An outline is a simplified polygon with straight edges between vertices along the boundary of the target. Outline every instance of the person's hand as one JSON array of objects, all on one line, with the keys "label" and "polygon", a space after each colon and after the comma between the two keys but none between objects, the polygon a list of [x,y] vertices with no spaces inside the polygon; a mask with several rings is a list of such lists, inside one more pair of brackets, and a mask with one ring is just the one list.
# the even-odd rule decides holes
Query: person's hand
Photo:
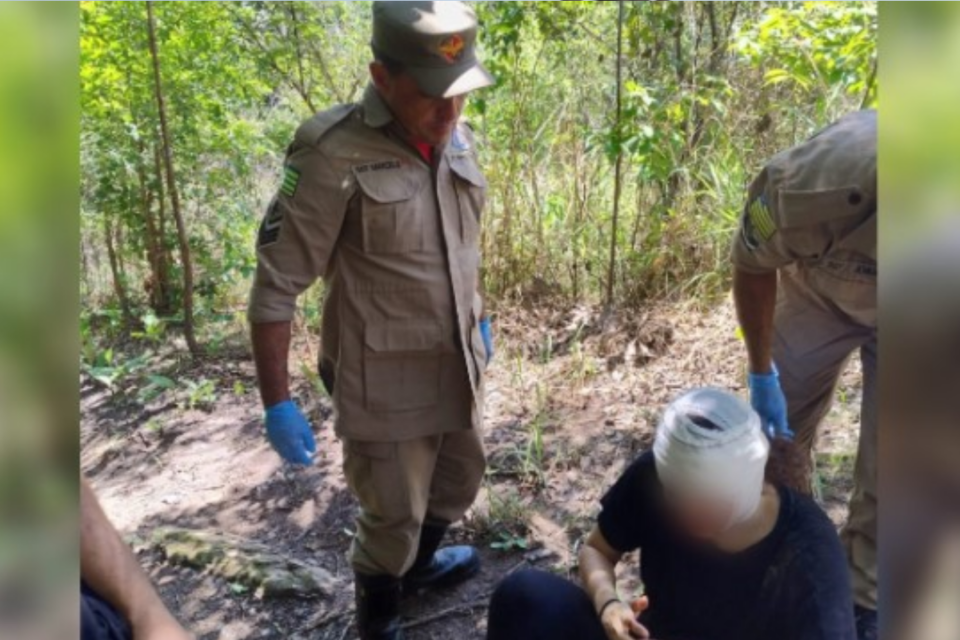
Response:
[{"label": "person's hand", "polygon": [[601,620],[603,628],[609,640],[622,640],[649,639],[650,635],[646,628],[638,622],[633,608],[622,602],[616,602],[604,608]]},{"label": "person's hand", "polygon": [[485,348],[486,354],[486,363],[489,364],[494,354],[491,322],[489,316],[486,316],[480,320],[479,327]]},{"label": "person's hand", "polygon": [[770,372],[765,374],[749,373],[748,378],[751,404],[755,411],[759,414],[764,432],[770,439],[777,437],[793,439],[794,434],[788,427],[786,400],[780,385],[778,372],[774,366]]},{"label": "person's hand", "polygon": [[294,402],[289,399],[265,409],[265,426],[268,439],[273,447],[283,459],[291,463],[307,465],[312,464],[312,456],[316,451],[316,445],[314,435],[308,422]]}]

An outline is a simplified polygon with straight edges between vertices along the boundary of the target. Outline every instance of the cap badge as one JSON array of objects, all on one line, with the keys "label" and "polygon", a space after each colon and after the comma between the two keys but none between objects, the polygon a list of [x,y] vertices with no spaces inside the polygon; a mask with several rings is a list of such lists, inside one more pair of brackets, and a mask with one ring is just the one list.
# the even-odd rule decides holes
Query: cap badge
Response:
[{"label": "cap badge", "polygon": [[443,40],[439,47],[439,51],[448,63],[452,64],[458,61],[462,54],[465,46],[464,40],[462,36],[455,34]]}]

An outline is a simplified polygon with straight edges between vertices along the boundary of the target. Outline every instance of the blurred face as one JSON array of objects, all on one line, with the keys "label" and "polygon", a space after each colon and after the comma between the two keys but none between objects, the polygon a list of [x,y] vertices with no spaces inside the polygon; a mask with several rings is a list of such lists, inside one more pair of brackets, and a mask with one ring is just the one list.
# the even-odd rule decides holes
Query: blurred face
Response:
[{"label": "blurred face", "polygon": [[462,95],[449,98],[437,98],[426,95],[420,89],[413,77],[405,73],[392,76],[380,62],[372,62],[369,68],[375,85],[383,99],[399,122],[414,140],[436,146],[446,143],[452,135],[462,111],[466,96]]},{"label": "blurred face", "polygon": [[679,529],[691,537],[706,542],[713,542],[719,539],[728,529],[734,513],[734,504],[719,499],[688,495],[667,491],[666,495],[667,507]]}]

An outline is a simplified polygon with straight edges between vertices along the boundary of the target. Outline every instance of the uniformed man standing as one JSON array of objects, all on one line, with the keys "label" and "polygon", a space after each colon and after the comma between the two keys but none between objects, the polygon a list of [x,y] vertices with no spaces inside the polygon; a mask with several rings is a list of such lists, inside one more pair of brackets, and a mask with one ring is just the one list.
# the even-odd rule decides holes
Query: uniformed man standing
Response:
[{"label": "uniformed man standing", "polygon": [[858,633],[861,640],[877,638],[877,528],[876,459],[877,311],[876,306],[877,112],[868,110],[849,114],[809,140],[772,158],[752,185],[732,254],[735,267],[734,297],[749,356],[749,384],[752,404],[764,421],[770,435],[792,435],[809,453],[814,445],[818,427],[831,406],[838,379],[849,357],[858,350],[863,366],[863,393],[854,491],[849,504],[849,518],[842,535],[848,553],[856,605]]},{"label": "uniformed man standing", "polygon": [[300,126],[287,152],[282,184],[264,219],[257,240],[258,266],[248,311],[268,439],[284,459],[309,464],[315,445],[311,427],[289,395],[287,361],[296,298],[319,277],[325,282],[320,372],[336,407],[336,430],[343,443],[345,479],[361,505],[350,559],[356,575],[357,617],[361,639],[400,639],[399,612],[401,592],[454,584],[478,572],[480,559],[473,547],[438,548],[449,525],[461,518],[475,499],[486,467],[481,438],[483,373],[492,350],[478,286],[479,237],[486,182],[477,164],[471,131],[459,120],[467,93],[493,83],[475,56],[477,21],[474,12],[461,2],[374,2],[371,81],[361,101],[319,113]]}]

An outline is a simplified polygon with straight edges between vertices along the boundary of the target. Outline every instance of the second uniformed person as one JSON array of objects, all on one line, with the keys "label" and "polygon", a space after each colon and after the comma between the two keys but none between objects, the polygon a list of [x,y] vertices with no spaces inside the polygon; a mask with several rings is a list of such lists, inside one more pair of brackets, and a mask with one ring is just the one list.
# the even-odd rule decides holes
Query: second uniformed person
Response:
[{"label": "second uniformed person", "polygon": [[847,551],[855,599],[858,637],[862,640],[877,639],[877,493],[876,489],[877,405],[877,113],[869,109],[845,116],[809,140],[773,157],[752,185],[733,250],[735,301],[749,356],[751,401],[771,435],[793,435],[804,450],[811,451],[821,422],[829,411],[840,375],[853,352],[859,352],[864,374],[858,452],[848,521],[841,535]]},{"label": "second uniformed person", "polygon": [[479,571],[479,556],[473,547],[439,547],[448,525],[460,519],[476,498],[486,466],[481,437],[483,374],[492,349],[478,284],[480,222],[486,184],[474,154],[472,132],[459,120],[467,93],[493,83],[475,56],[477,21],[473,10],[459,2],[374,2],[371,81],[361,101],[319,113],[301,125],[287,153],[282,184],[263,221],[257,243],[258,265],[248,313],[269,441],[285,460],[309,464],[315,445],[311,427],[289,395],[287,361],[296,298],[320,277],[325,283],[320,374],[336,405],[336,431],[343,443],[346,481],[361,505],[350,559],[355,573],[359,635],[364,640],[401,639],[399,612],[401,592],[454,584]]}]

